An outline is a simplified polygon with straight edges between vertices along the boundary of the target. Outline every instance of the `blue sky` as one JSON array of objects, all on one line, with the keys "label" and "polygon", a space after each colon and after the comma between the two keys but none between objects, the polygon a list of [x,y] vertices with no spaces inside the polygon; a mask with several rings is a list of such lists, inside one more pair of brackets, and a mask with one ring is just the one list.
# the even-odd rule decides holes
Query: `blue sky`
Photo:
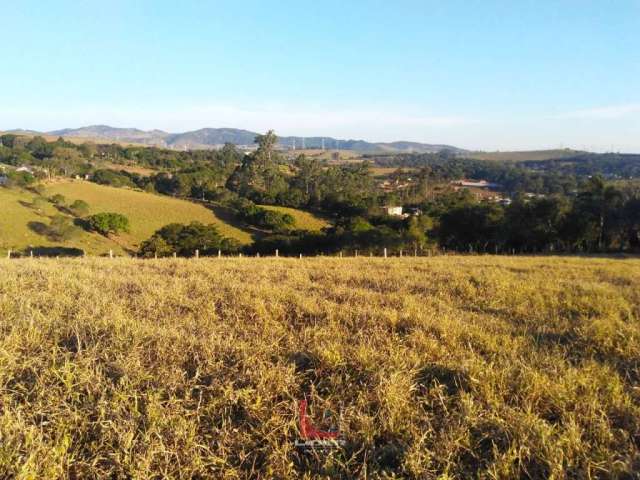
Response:
[{"label": "blue sky", "polygon": [[0,76],[0,129],[23,128],[45,130],[96,124],[182,131],[206,127],[235,127],[261,131],[271,127],[283,135],[325,135],[383,141],[404,139],[491,150],[569,147],[640,152],[640,1],[525,1],[273,1],[49,1],[14,1],[2,6],[0,42],[3,46]]}]

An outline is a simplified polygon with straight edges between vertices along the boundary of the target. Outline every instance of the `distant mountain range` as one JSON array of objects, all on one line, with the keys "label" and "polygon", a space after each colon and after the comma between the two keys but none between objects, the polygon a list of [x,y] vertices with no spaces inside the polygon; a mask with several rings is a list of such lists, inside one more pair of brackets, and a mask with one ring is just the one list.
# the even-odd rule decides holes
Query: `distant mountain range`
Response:
[{"label": "distant mountain range", "polygon": [[[65,129],[46,132],[39,132],[28,130],[13,130],[6,133],[12,133],[30,135],[42,135],[79,138],[86,138],[87,140],[141,144],[181,150],[186,149],[205,149],[218,148],[226,143],[230,143],[240,146],[252,146],[258,133],[240,129],[228,128],[208,128],[182,133],[171,133],[159,130],[146,131],[133,128],[118,128],[102,125],[96,125],[74,129]],[[449,150],[456,152],[464,152],[464,150],[453,146],[438,144],[429,144],[414,142],[400,141],[387,143],[374,143],[361,140],[345,140],[328,137],[289,137],[279,137],[279,144],[282,148],[311,149],[333,149],[350,150],[366,153],[382,152],[427,153]]]}]

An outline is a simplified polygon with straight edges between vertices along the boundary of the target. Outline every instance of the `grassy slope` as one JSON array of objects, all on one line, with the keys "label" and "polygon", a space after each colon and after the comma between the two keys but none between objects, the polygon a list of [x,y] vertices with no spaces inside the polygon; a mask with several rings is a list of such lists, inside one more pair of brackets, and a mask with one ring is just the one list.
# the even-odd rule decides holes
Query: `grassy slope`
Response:
[{"label": "grassy slope", "polygon": [[23,190],[0,188],[0,256],[4,257],[8,249],[15,250],[28,250],[33,247],[46,247],[59,246],[80,248],[88,252],[103,253],[111,249],[118,253],[122,253],[120,247],[108,239],[98,235],[81,231],[78,236],[68,242],[53,241],[29,228],[29,223],[38,223],[49,225],[51,217],[61,214],[52,204],[47,203],[41,212],[30,206],[36,194]]},{"label": "grassy slope", "polygon": [[370,170],[373,175],[378,178],[385,177],[400,170],[401,171],[407,173],[412,172],[416,172],[420,169],[414,168],[408,168],[402,167],[404,168],[392,167],[371,167]]},{"label": "grassy slope", "polygon": [[[3,274],[0,283],[0,477],[41,478],[222,478],[301,478],[304,473],[335,478],[395,476],[405,478],[602,478],[640,471],[640,260],[462,257],[422,259],[231,259],[146,261],[118,259],[0,261]],[[342,431],[347,444],[341,453],[313,456],[296,452],[296,402],[307,394],[318,419],[324,407],[343,408]]]},{"label": "grassy slope", "polygon": [[501,152],[470,152],[467,157],[482,160],[509,161],[519,162],[528,161],[537,161],[562,158],[567,157],[571,157],[581,153],[580,151],[568,149],[557,149],[553,150],[525,151]]},{"label": "grassy slope", "polygon": [[309,212],[293,208],[265,205],[260,205],[262,208],[292,215],[295,220],[295,227],[298,229],[313,231],[319,231],[330,224],[327,221]]},{"label": "grassy slope", "polygon": [[103,212],[107,211],[121,213],[127,216],[131,223],[131,231],[129,235],[123,235],[122,240],[129,247],[135,247],[142,241],[150,237],[156,230],[169,223],[187,223],[191,221],[199,221],[206,224],[215,224],[223,235],[237,240],[243,243],[248,243],[251,239],[249,234],[218,219],[212,211],[203,206],[190,202],[169,197],[125,189],[99,185],[89,182],[78,181],[55,184],[47,188],[48,194],[60,193],[66,197],[69,202],[79,199],[86,201],[90,205],[91,213]]}]

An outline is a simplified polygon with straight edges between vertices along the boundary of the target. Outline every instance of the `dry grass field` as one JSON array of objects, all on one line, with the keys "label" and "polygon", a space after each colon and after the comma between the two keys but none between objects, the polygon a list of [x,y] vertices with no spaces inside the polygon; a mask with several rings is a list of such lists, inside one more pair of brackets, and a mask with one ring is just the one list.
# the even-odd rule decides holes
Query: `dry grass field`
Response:
[{"label": "dry grass field", "polygon": [[259,206],[265,209],[275,211],[286,214],[290,214],[295,220],[295,228],[298,229],[312,231],[319,231],[328,226],[329,226],[329,222],[310,212],[294,208],[285,207],[268,205],[261,205]]},{"label": "dry grass field", "polygon": [[[640,259],[451,256],[416,259],[256,258],[182,260],[84,259],[0,259],[0,478],[288,478],[625,478],[637,478],[640,463]],[[315,420],[325,407],[343,412],[340,428],[347,445],[327,452],[298,452],[297,403],[307,395]]]},{"label": "dry grass field", "polygon": [[528,151],[484,152],[470,152],[464,156],[480,160],[505,161],[521,162],[528,161],[540,161],[552,159],[557,159],[575,156],[583,152],[566,148],[565,149],[538,150]]},{"label": "dry grass field", "polygon": [[414,172],[418,172],[420,170],[416,168],[410,168],[388,167],[371,167],[370,169],[372,174],[376,177],[380,178],[388,176],[399,171],[406,173]]}]

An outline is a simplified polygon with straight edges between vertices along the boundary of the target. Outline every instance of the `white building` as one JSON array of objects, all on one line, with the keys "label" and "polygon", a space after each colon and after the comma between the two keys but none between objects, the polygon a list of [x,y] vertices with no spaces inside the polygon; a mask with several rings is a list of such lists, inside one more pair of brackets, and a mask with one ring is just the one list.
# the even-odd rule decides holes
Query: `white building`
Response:
[{"label": "white building", "polygon": [[387,214],[387,215],[394,216],[403,216],[403,207],[401,206],[387,206],[383,208]]}]

